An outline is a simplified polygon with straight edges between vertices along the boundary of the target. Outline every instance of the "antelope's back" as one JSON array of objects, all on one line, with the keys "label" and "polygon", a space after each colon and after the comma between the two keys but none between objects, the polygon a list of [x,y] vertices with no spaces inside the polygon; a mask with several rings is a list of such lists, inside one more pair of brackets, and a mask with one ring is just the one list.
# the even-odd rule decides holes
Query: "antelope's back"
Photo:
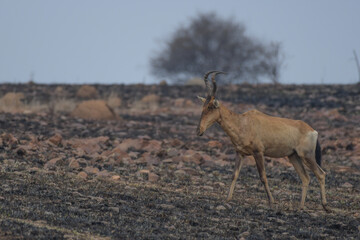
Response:
[{"label": "antelope's back", "polygon": [[248,120],[251,126],[249,126],[254,134],[254,140],[258,142],[262,147],[265,155],[271,157],[282,157],[291,155],[298,146],[303,144],[304,141],[307,141],[310,132],[316,132],[309,125],[302,121],[270,116],[256,110],[252,110],[243,114],[250,120]]}]

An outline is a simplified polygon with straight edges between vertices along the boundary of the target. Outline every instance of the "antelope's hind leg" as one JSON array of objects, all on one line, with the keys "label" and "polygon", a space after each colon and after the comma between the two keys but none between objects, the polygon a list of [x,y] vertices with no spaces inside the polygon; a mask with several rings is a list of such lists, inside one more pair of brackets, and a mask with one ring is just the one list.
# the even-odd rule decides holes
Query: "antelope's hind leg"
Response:
[{"label": "antelope's hind leg", "polygon": [[320,186],[321,199],[322,205],[325,211],[330,212],[331,212],[331,210],[327,205],[326,195],[325,190],[325,180],[326,174],[322,169],[316,162],[315,157],[306,157],[302,159],[308,167],[312,170],[319,182]]},{"label": "antelope's hind leg", "polygon": [[304,207],[305,201],[307,193],[307,191],[310,180],[309,174],[307,173],[305,168],[300,157],[299,157],[296,152],[288,157],[291,163],[292,163],[302,182],[302,189],[301,200],[299,208],[301,211]]},{"label": "antelope's hind leg", "polygon": [[254,155],[254,156],[256,163],[257,168],[259,173],[260,179],[264,186],[268,197],[269,202],[269,206],[272,207],[274,200],[269,188],[267,179],[266,174],[264,161],[264,157],[262,153],[258,153]]},{"label": "antelope's hind leg", "polygon": [[235,162],[235,166],[234,171],[233,178],[229,191],[227,199],[227,201],[230,201],[232,199],[233,193],[236,183],[237,180],[243,163],[243,157],[238,153],[237,152]]}]

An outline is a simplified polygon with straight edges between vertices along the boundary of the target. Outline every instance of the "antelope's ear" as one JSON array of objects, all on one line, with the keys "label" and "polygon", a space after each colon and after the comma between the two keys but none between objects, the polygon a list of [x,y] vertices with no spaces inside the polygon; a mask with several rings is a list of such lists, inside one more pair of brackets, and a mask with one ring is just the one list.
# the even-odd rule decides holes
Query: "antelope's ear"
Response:
[{"label": "antelope's ear", "polygon": [[201,100],[204,104],[206,100],[206,99],[202,97],[198,96],[196,97]]},{"label": "antelope's ear", "polygon": [[215,108],[219,108],[220,104],[218,100],[216,99],[215,98],[214,103]]}]

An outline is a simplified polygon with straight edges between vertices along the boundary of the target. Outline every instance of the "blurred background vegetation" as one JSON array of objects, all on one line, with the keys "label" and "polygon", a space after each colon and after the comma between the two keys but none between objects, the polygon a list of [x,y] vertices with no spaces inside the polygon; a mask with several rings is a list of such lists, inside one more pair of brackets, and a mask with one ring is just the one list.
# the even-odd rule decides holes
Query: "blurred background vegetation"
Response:
[{"label": "blurred background vegetation", "polygon": [[280,42],[267,42],[251,36],[247,33],[245,25],[236,21],[232,18],[222,18],[215,13],[203,13],[192,18],[188,25],[178,27],[165,42],[163,47],[150,61],[152,73],[157,77],[162,77],[168,79],[173,83],[180,83],[191,78],[212,69],[216,69],[230,73],[224,80],[228,83],[251,82],[257,82],[268,80],[274,83],[278,83],[284,60],[284,55]]}]

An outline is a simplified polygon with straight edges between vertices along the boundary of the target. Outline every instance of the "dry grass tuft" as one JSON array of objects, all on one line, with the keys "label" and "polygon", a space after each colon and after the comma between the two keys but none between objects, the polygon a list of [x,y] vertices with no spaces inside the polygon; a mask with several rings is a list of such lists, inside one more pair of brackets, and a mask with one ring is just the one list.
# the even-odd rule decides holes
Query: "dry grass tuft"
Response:
[{"label": "dry grass tuft", "polygon": [[60,98],[58,99],[53,99],[50,103],[50,105],[52,109],[50,109],[52,113],[59,114],[57,113],[64,114],[70,113],[76,108],[77,104],[77,101],[73,99]]},{"label": "dry grass tuft", "polygon": [[122,99],[118,97],[118,94],[117,93],[112,91],[108,97],[106,101],[108,105],[109,106],[113,109],[115,109],[121,107],[122,107],[123,103],[122,104]]},{"label": "dry grass tuft", "polygon": [[82,85],[78,90],[76,94],[77,97],[83,99],[95,99],[99,97],[98,91],[97,90],[94,86],[86,85]]},{"label": "dry grass tuft", "polygon": [[71,116],[84,119],[101,120],[111,120],[116,119],[116,116],[112,109],[107,105],[105,101],[101,100],[89,100],[81,102],[77,105],[75,109],[71,112]]},{"label": "dry grass tuft", "polygon": [[24,94],[23,93],[7,92],[0,100],[0,112],[7,112],[16,113],[20,111],[23,111],[24,104],[23,102],[24,98]]},{"label": "dry grass tuft", "polygon": [[21,112],[26,114],[37,113],[45,113],[49,111],[49,105],[47,104],[42,103],[38,100],[36,99],[34,99],[28,103],[24,104],[23,109]]}]

